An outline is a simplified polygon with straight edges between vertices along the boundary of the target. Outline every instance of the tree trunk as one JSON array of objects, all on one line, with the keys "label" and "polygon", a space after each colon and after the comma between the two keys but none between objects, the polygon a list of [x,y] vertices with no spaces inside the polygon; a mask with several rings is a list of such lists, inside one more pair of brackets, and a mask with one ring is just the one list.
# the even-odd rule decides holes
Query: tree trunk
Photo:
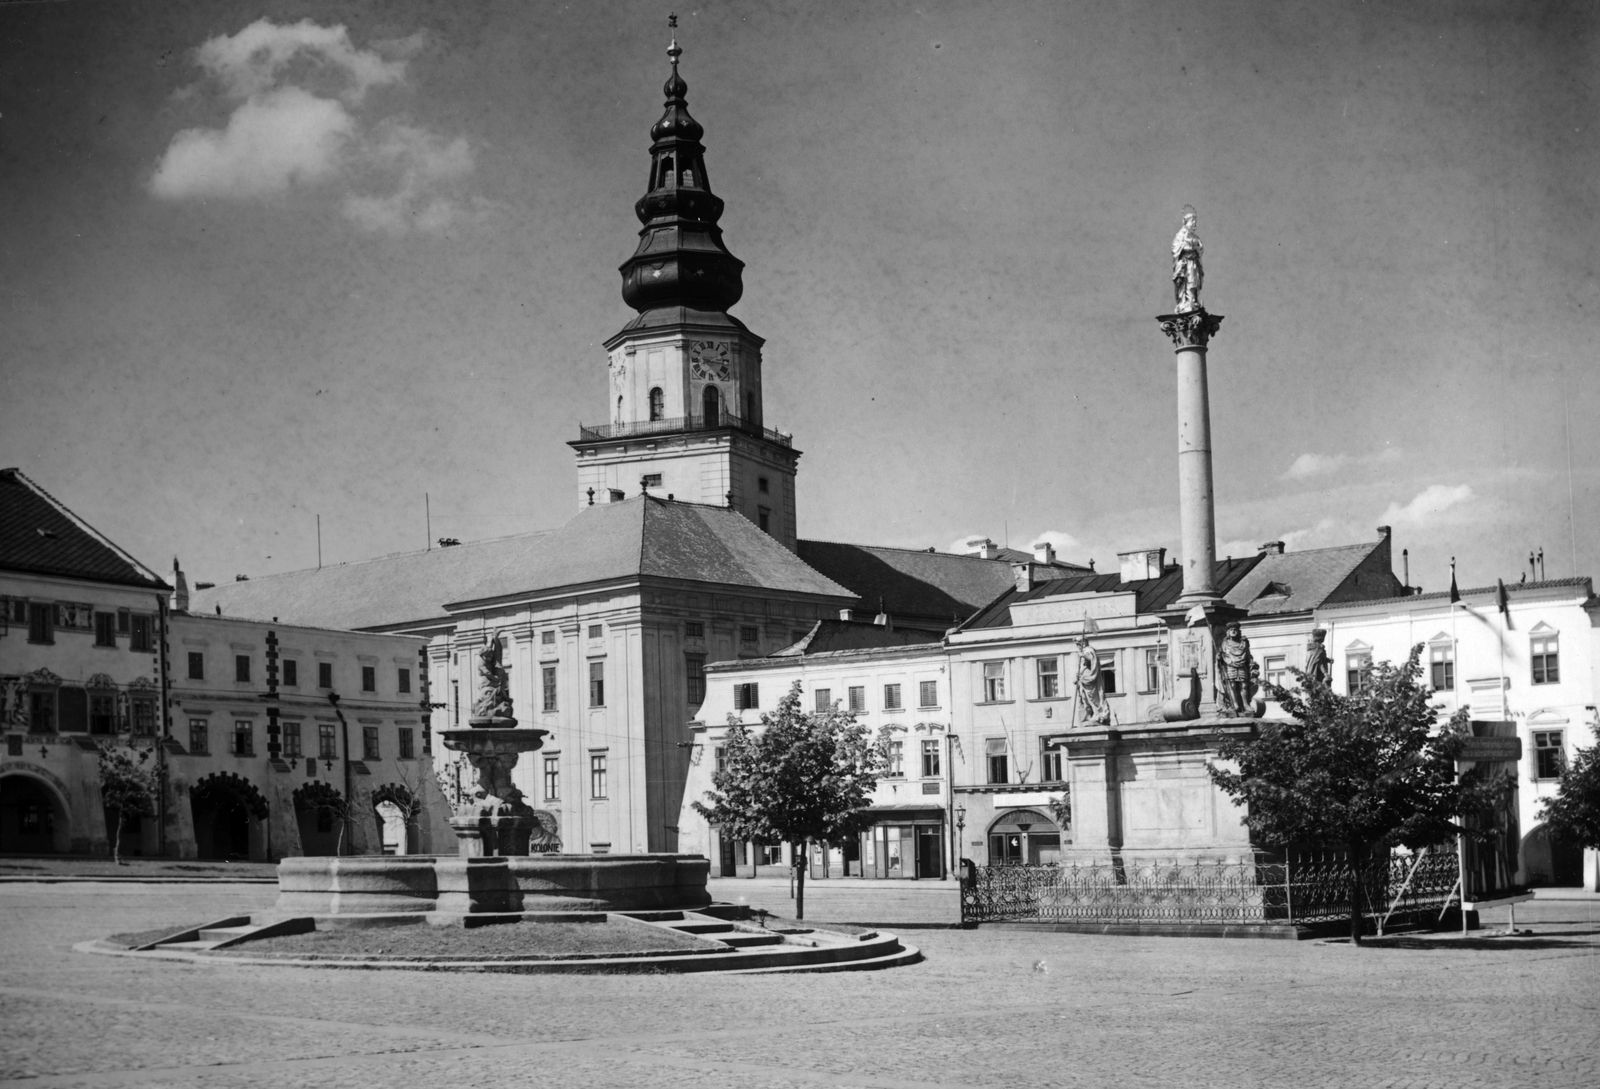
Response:
[{"label": "tree trunk", "polygon": [[1351,868],[1350,875],[1350,937],[1353,945],[1360,946],[1362,937],[1362,916],[1363,870],[1365,863],[1365,853],[1351,848],[1348,853]]},{"label": "tree trunk", "polygon": [[120,865],[120,835],[123,823],[122,811],[118,808],[113,826],[111,843],[114,865]]},{"label": "tree trunk", "polygon": [[805,867],[807,856],[807,844],[803,841],[796,845],[797,852],[795,856],[795,888],[796,920],[804,920],[804,893]]}]

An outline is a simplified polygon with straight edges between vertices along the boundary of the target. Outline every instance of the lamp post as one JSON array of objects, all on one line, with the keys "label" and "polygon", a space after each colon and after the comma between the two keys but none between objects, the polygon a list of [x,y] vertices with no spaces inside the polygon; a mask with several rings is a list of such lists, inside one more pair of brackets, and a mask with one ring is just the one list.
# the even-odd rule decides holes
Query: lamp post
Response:
[{"label": "lamp post", "polygon": [[957,804],[954,809],[954,816],[957,833],[956,838],[956,847],[954,865],[959,871],[961,858],[961,848],[964,831],[966,810],[963,805]]}]

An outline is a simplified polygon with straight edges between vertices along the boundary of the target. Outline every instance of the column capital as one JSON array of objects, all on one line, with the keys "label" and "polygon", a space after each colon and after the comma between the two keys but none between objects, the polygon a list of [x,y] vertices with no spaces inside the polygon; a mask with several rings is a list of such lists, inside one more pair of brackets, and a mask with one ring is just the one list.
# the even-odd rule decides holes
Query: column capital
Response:
[{"label": "column capital", "polygon": [[1223,319],[1223,315],[1213,315],[1201,308],[1186,313],[1161,315],[1156,318],[1163,332],[1171,338],[1176,350],[1206,347],[1210,338],[1216,334]]}]

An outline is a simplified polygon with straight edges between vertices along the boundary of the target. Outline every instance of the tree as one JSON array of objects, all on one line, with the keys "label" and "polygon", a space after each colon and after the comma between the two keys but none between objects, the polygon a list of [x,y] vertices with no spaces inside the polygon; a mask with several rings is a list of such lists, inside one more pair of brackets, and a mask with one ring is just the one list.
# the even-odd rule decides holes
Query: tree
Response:
[{"label": "tree", "polygon": [[98,761],[101,798],[107,813],[112,817],[111,842],[114,863],[120,865],[120,835],[132,818],[156,815],[165,770],[158,761],[152,761],[154,749],[134,749],[103,743],[99,746]]},{"label": "tree", "polygon": [[1542,803],[1540,817],[1553,837],[1591,849],[1600,849],[1600,726],[1595,726],[1597,744],[1577,751],[1573,760],[1562,770],[1556,795]]},{"label": "tree", "polygon": [[1481,839],[1493,835],[1493,827],[1464,828],[1457,816],[1489,810],[1512,785],[1504,779],[1457,778],[1454,764],[1470,731],[1465,707],[1438,731],[1432,690],[1420,683],[1420,644],[1401,667],[1385,662],[1372,667],[1359,694],[1335,695],[1326,679],[1291,670],[1300,685],[1295,691],[1269,684],[1269,692],[1293,721],[1265,724],[1254,738],[1226,740],[1219,748],[1218,757],[1237,762],[1238,772],[1211,766],[1209,775],[1222,790],[1247,807],[1246,823],[1261,843],[1276,845],[1295,843],[1344,847],[1350,862],[1350,930],[1352,941],[1360,944],[1363,874],[1375,854],[1399,844],[1414,849],[1438,844],[1459,833]]},{"label": "tree", "polygon": [[869,728],[856,722],[854,714],[834,709],[809,713],[801,711],[801,684],[796,682],[771,714],[762,714],[760,729],[752,730],[730,714],[722,768],[712,777],[715,790],[705,793],[711,805],[693,802],[696,811],[735,839],[752,842],[787,841],[792,845],[796,870],[796,919],[804,919],[804,869],[806,846],[810,841],[836,841],[858,831],[871,794],[888,763],[885,746],[872,740]]}]

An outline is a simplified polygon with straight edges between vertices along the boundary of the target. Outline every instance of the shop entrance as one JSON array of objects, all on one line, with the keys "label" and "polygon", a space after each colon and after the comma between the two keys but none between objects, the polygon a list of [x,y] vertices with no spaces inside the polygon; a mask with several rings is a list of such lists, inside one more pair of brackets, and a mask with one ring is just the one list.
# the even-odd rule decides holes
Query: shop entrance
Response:
[{"label": "shop entrance", "polygon": [[1031,810],[1019,810],[1002,814],[991,826],[989,832],[989,864],[994,865],[1046,865],[1059,863],[1062,837],[1059,829],[1051,819]]}]

